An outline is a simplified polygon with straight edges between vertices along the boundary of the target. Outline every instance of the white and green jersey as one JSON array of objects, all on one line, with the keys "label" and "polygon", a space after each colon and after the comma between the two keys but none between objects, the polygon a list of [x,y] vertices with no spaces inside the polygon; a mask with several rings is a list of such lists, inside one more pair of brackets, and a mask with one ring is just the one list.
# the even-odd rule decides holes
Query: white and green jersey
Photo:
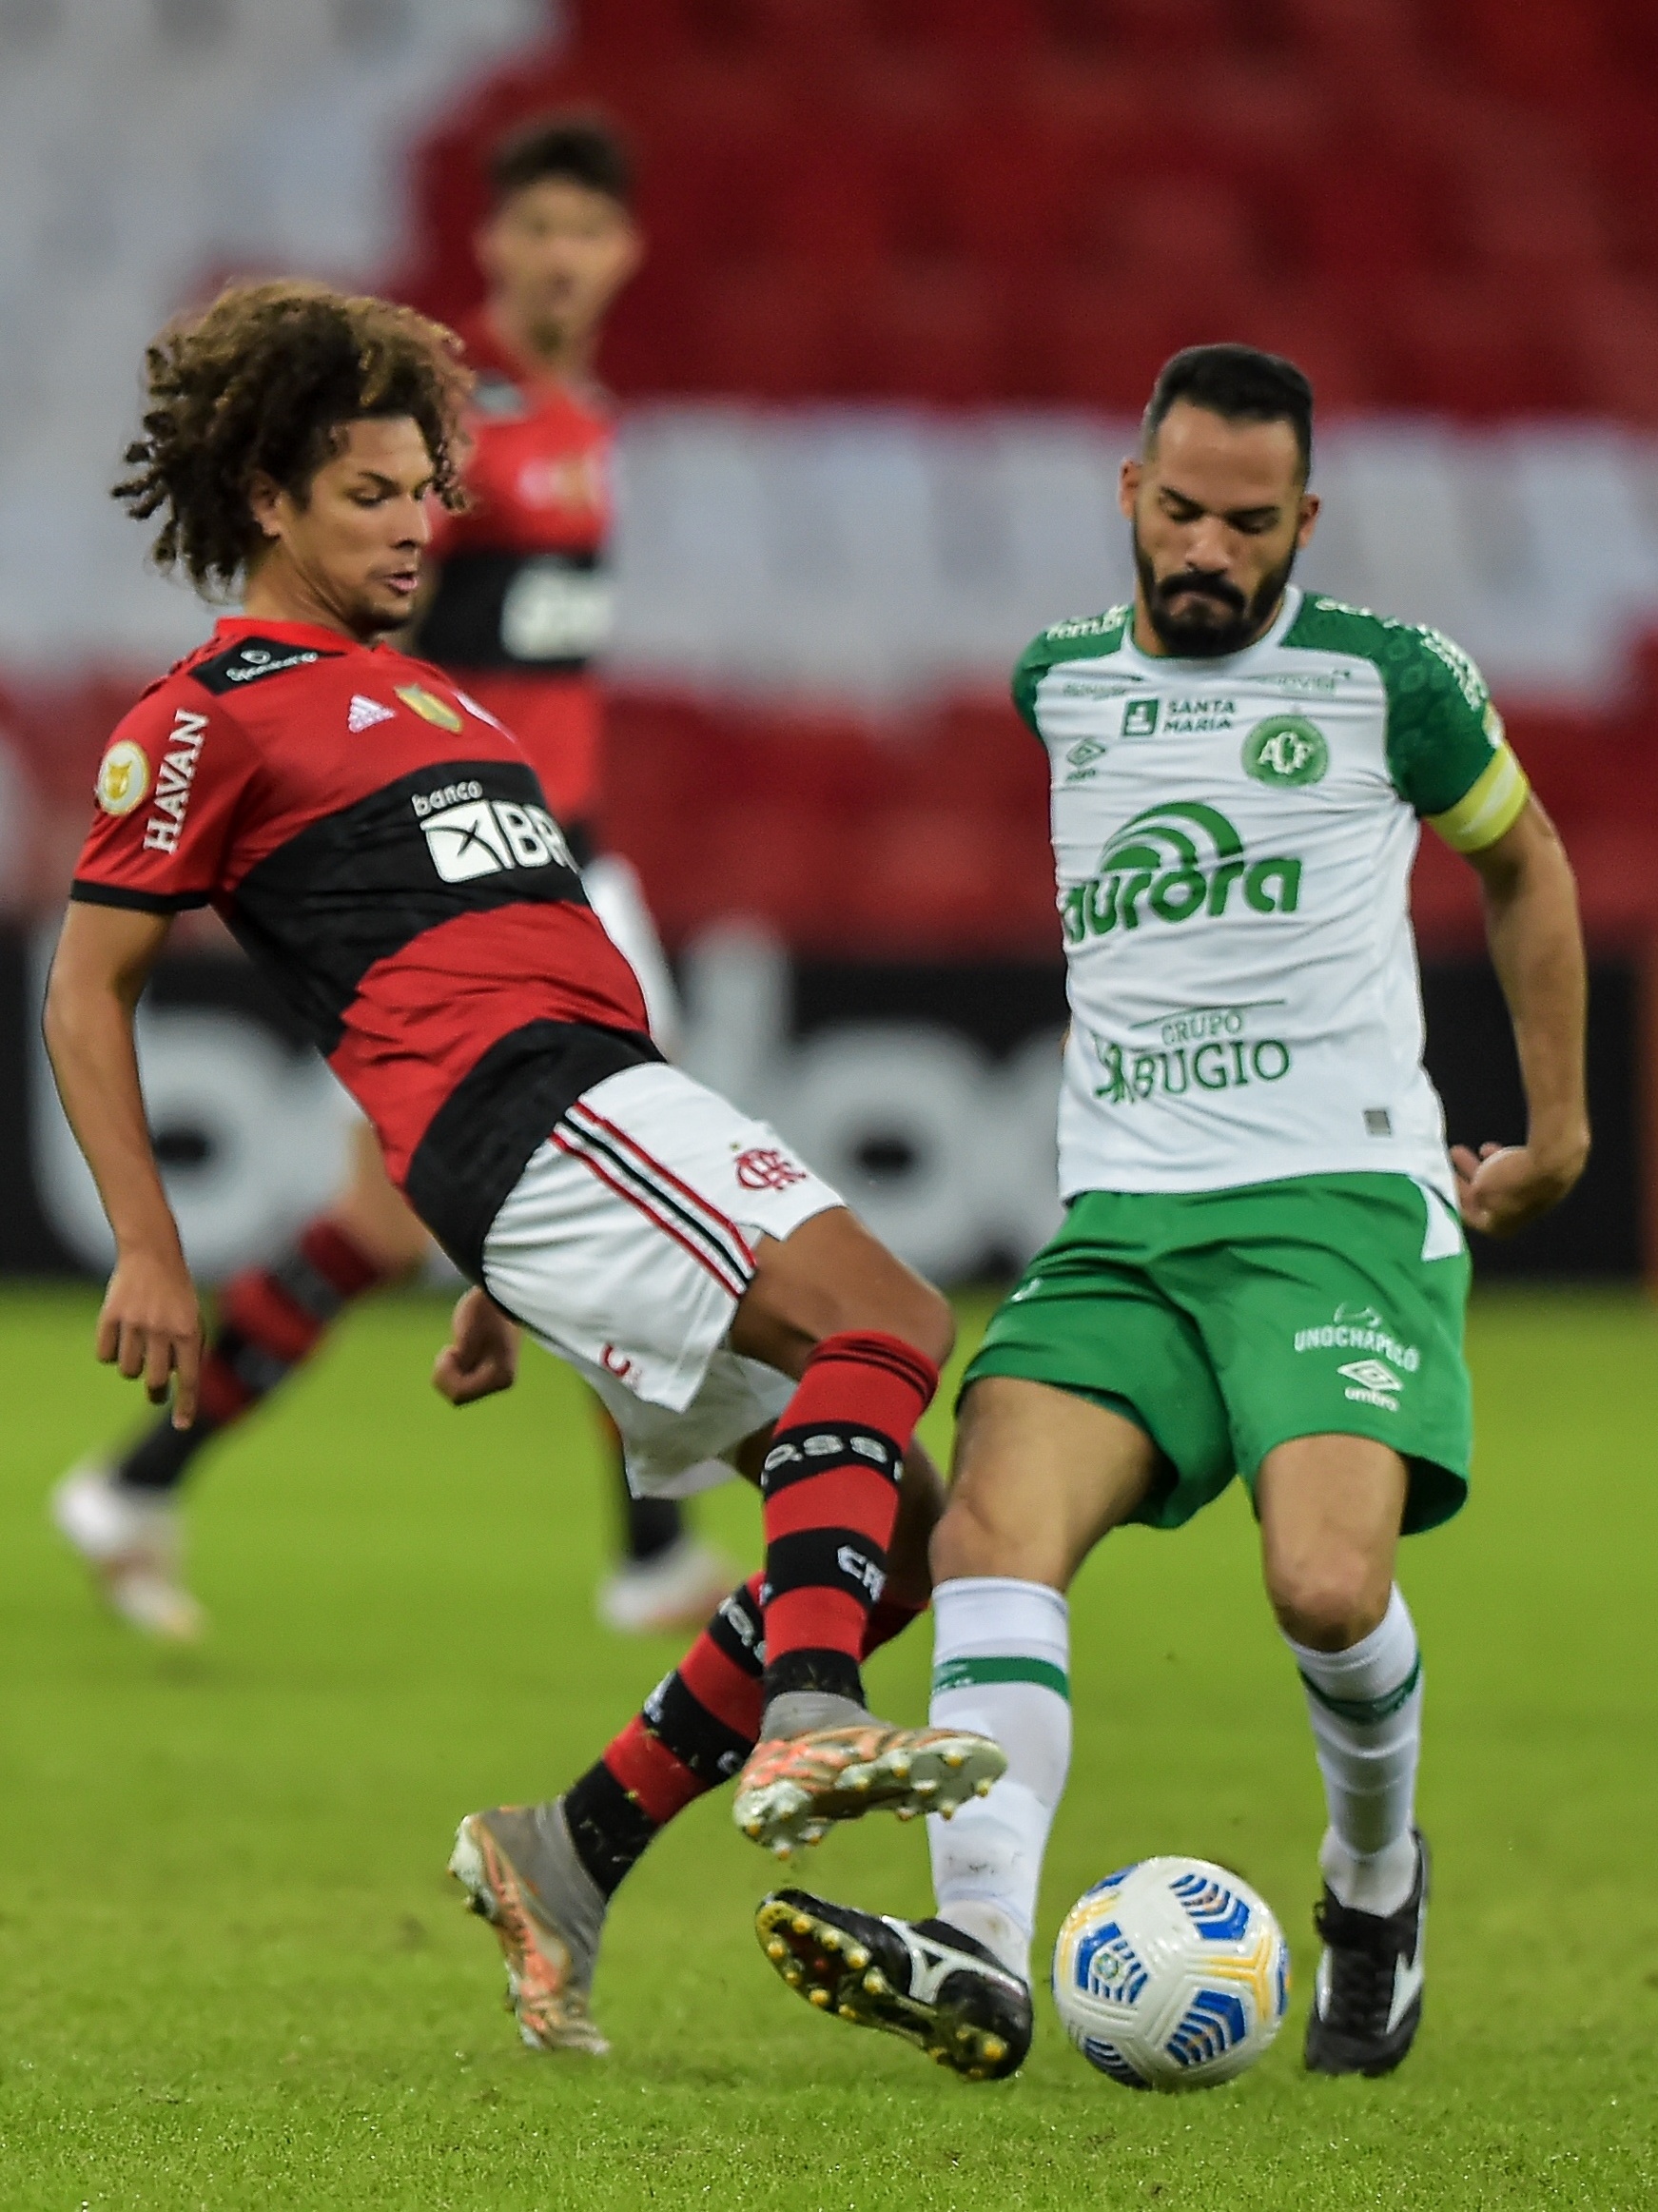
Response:
[{"label": "white and green jersey", "polygon": [[1422,817],[1460,851],[1481,850],[1514,823],[1529,791],[1476,668],[1440,635],[1292,589],[1268,633],[1238,656],[1199,661],[1146,656],[1133,643],[1131,608],[1052,625],[1026,651],[1014,673],[1014,701],[1051,756],[1052,830],[1072,1019],[1060,1112],[1061,1193],[1218,1190],[1288,1176],[1382,1169],[1406,1174],[1452,1196],[1441,1106],[1422,1064],[1424,1026],[1407,890]]}]

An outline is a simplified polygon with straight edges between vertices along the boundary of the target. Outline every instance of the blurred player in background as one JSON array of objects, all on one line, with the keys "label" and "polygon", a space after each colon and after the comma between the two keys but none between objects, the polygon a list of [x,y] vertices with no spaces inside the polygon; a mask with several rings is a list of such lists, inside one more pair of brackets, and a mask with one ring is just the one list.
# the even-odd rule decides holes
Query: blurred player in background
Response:
[{"label": "blurred player in background", "polygon": [[[438,511],[433,556],[439,571],[418,625],[416,651],[455,674],[526,750],[580,866],[589,900],[641,978],[655,1041],[672,1055],[678,1027],[673,981],[633,871],[624,859],[595,851],[601,785],[602,697],[591,662],[608,635],[611,414],[591,378],[605,314],[640,262],[629,156],[614,131],[596,118],[570,114],[532,122],[501,144],[492,164],[493,207],[476,241],[488,298],[461,331],[478,376],[470,413],[465,511]],[[200,1634],[202,1612],[182,1579],[178,1496],[205,1446],[240,1421],[314,1353],[347,1307],[362,1296],[418,1273],[431,1249],[424,1230],[388,1182],[371,1133],[356,1129],[348,1187],[274,1260],[227,1282],[203,1371],[201,1415],[187,1431],[161,1420],[111,1465],[94,1461],[72,1470],[54,1494],[54,1516],[117,1612],[144,1632],[179,1641]],[[622,1501],[627,1557],[598,1592],[599,1615],[614,1628],[644,1633],[699,1622],[731,1583],[729,1565],[689,1533],[678,1502],[629,1494],[614,1427],[600,1412]]]},{"label": "blurred player in background", "polygon": [[[1011,1763],[991,1802],[930,1831],[939,1918],[907,1925],[786,1891],[761,1909],[762,1939],[792,1986],[838,2015],[906,2036],[968,2076],[1013,2071],[1030,2039],[1029,1957],[1043,1857],[1070,1761],[1068,1584],[1098,1541],[1125,1522],[1178,1528],[1241,1476],[1258,1519],[1265,1587],[1303,1686],[1328,1807],[1317,1925],[1322,1945],[1304,2047],[1310,2070],[1381,2076],[1402,2063],[1421,2019],[1430,1861],[1414,1815],[1422,1723],[1422,1654],[1395,1571],[1399,1537],[1450,1519],[1468,1495],[1473,1405],[1462,1340],[1471,1264],[1461,1223],[1498,1236],[1518,1229],[1568,1195],[1586,1165],[1585,961],[1570,865],[1511,750],[1479,672],[1444,636],[1296,589],[1290,574],[1314,527],[1311,386],[1294,364],[1240,345],[1206,345],[1165,364],[1121,482],[1138,577],[1134,603],[1050,626],[1016,668],[1014,703],[1050,757],[1053,835],[1072,1012],[1058,1127],[1065,1222],[995,1315],[965,1377],[951,1499],[936,1535],[934,1723],[980,1730],[1007,1745]],[[1492,956],[1512,1021],[1530,1122],[1523,1145],[1446,1150],[1443,1110],[1428,1075],[1408,885],[1423,820],[1479,873]]]}]

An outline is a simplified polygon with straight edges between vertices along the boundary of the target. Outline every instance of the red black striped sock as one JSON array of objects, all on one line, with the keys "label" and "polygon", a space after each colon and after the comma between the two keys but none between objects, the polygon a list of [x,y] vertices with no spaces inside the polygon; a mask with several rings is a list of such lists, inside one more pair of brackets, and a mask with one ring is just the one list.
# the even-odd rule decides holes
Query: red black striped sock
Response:
[{"label": "red black striped sock", "polygon": [[211,1437],[241,1419],[308,1357],[346,1304],[389,1279],[380,1265],[328,1217],[313,1221],[283,1256],[265,1267],[245,1270],[230,1280],[221,1295],[217,1324],[204,1355],[201,1375],[201,1412],[190,1430],[174,1430],[167,1415],[118,1463],[114,1478],[124,1485],[159,1494],[180,1484],[193,1457]]},{"label": "red black striped sock", "polygon": [[[755,1576],[728,1597],[676,1669],[661,1683],[592,1769],[564,1794],[566,1822],[577,1854],[603,1894],[609,1897],[663,1827],[692,1801],[734,1776],[752,1750],[760,1730],[765,1654],[760,1576]],[[866,1627],[865,1656],[900,1633],[916,1615],[915,1610],[886,1599],[872,1610]]]},{"label": "red black striped sock", "polygon": [[817,1345],[776,1428],[762,1472],[766,1545],[766,1698],[799,1691],[826,1692],[863,1702],[860,1668],[869,1614],[885,1590],[888,1548],[896,1523],[903,1458],[916,1423],[937,1387],[938,1370],[924,1355],[896,1336],[868,1332],[833,1335]]},{"label": "red black striped sock", "polygon": [[758,1575],[731,1593],[677,1667],[654,1691],[600,1758],[564,1795],[564,1811],[574,1847],[602,1893],[609,1897],[661,1828],[696,1797],[738,1772],[757,1738],[760,1721],[764,1627]]}]

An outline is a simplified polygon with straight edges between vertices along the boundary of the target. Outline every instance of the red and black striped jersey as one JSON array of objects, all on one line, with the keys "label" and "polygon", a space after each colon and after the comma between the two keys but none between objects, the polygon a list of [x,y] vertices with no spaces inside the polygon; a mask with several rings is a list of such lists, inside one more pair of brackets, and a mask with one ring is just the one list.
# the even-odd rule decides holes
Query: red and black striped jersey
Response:
[{"label": "red and black striped jersey", "polygon": [[506,351],[482,312],[463,325],[469,359],[478,373],[467,423],[470,444],[463,473],[470,502],[464,513],[438,515],[431,557],[439,565],[435,594],[421,619],[418,642],[421,655],[451,671],[515,732],[539,774],[553,809],[566,825],[582,824],[597,810],[602,706],[590,663],[610,634],[613,591],[605,558],[612,509],[609,476],[614,425],[600,397],[541,374]]},{"label": "red and black striped jersey", "polygon": [[564,836],[517,740],[472,696],[433,667],[384,646],[361,646],[323,627],[233,618],[147,692],[116,729],[99,768],[97,813],[72,886],[74,899],[163,913],[211,903],[375,1126],[392,1178],[463,1268],[476,1275],[483,1235],[529,1157],[574,1097],[619,1067],[657,1057],[635,976],[589,907]]}]

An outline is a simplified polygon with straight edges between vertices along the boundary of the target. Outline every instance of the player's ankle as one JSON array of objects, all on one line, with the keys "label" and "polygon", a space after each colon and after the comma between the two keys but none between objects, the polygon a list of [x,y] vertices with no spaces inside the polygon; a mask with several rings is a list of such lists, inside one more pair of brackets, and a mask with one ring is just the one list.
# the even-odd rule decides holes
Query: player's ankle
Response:
[{"label": "player's ankle", "polygon": [[1408,1829],[1377,1850],[1360,1852],[1344,1842],[1333,1829],[1327,1830],[1319,1853],[1319,1869],[1336,1899],[1350,1909],[1385,1917],[1396,1911],[1408,1901],[1415,1882],[1417,1854],[1414,1831]]},{"label": "player's ankle", "polygon": [[981,1944],[1010,1972],[1028,1984],[1030,1980],[1029,1953],[1033,1930],[1025,1927],[1008,1910],[990,1900],[966,1898],[939,1904],[937,1921]]},{"label": "player's ankle", "polygon": [[767,1702],[762,1722],[761,1740],[770,1742],[829,1730],[864,1726],[872,1718],[862,1698],[809,1690],[784,1693]]}]

